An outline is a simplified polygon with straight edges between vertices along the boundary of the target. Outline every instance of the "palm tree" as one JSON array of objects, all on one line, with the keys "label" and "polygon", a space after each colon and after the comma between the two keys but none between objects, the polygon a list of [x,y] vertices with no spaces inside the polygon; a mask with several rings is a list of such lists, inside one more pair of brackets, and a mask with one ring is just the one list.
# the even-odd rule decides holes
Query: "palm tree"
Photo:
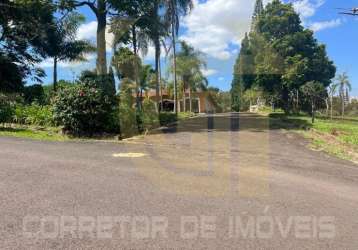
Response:
[{"label": "palm tree", "polygon": [[352,89],[351,82],[350,84],[349,78],[346,72],[344,72],[337,77],[337,82],[339,86],[339,91],[341,99],[342,107],[342,118],[344,118],[346,101],[346,93],[349,91],[347,90],[351,91]]},{"label": "palm tree", "polygon": [[[111,32],[114,33],[113,49],[115,52],[118,46],[127,45],[131,44],[135,60],[136,60],[140,51],[143,57],[148,53],[148,41],[150,40],[148,34],[150,19],[148,16],[152,5],[152,1],[144,0],[136,0],[138,1],[129,0],[125,1],[112,1],[111,7],[119,12],[119,15],[113,18],[111,24]],[[140,81],[140,66],[137,62],[133,62],[134,68],[134,80],[137,87],[136,96],[137,109],[139,112],[142,108],[140,94],[141,96]]]},{"label": "palm tree", "polygon": [[120,48],[115,50],[112,59],[112,65],[115,69],[118,78],[121,83],[124,79],[126,83],[126,85],[131,86],[131,89],[135,89],[138,90],[138,82],[135,80],[137,79],[136,72],[137,74],[136,69],[140,69],[142,67],[140,58],[132,52],[129,48],[122,47]]},{"label": "palm tree", "polygon": [[202,68],[206,66],[205,62],[202,57],[203,54],[199,51],[197,51],[192,47],[185,42],[181,40],[181,50],[177,56],[177,74],[181,77],[183,98],[183,111],[186,112],[186,90],[189,89],[189,99],[190,113],[192,110],[192,104],[191,95],[192,91],[202,87],[205,83],[206,80],[201,71]]},{"label": "palm tree", "polygon": [[[161,56],[161,43],[163,38],[167,37],[169,31],[169,27],[162,17],[159,12],[161,3],[162,5],[162,0],[153,0],[153,4],[148,13],[148,35],[154,46],[155,50],[155,64],[156,86],[155,85],[156,93],[156,97],[157,107],[158,113],[160,109],[159,106],[160,101],[162,102],[163,100],[160,100],[161,79],[161,64],[160,60]],[[161,98],[162,99],[162,95]]]},{"label": "palm tree", "polygon": [[140,94],[141,100],[143,96],[143,91],[147,91],[148,89],[152,88],[153,84],[153,77],[155,73],[151,65],[142,65],[139,72],[139,78]]},{"label": "palm tree", "polygon": [[178,109],[177,107],[178,103],[177,83],[176,60],[176,37],[179,31],[179,24],[180,26],[179,20],[180,16],[184,16],[188,14],[193,7],[193,0],[163,0],[166,10],[165,16],[167,21],[171,26],[171,31],[173,55],[173,69],[174,91],[174,111],[177,115]]},{"label": "palm tree", "polygon": [[190,82],[189,89],[189,111],[192,112],[192,93],[193,89],[195,91],[199,89],[202,90],[206,90],[208,85],[208,80],[203,74],[201,71],[195,71],[195,72],[192,77],[192,81]]},{"label": "palm tree", "polygon": [[339,85],[337,84],[339,83],[332,83],[328,88],[328,92],[330,100],[330,118],[332,121],[333,117],[333,98],[336,92]]},{"label": "palm tree", "polygon": [[85,54],[96,51],[95,50],[94,46],[89,42],[85,40],[76,40],[76,36],[78,28],[85,20],[84,16],[80,14],[74,12],[69,14],[63,18],[59,19],[55,28],[54,31],[49,34],[49,38],[46,50],[47,55],[52,58],[54,63],[53,70],[53,80],[54,92],[57,88],[57,68],[58,62],[63,61],[86,61]]}]

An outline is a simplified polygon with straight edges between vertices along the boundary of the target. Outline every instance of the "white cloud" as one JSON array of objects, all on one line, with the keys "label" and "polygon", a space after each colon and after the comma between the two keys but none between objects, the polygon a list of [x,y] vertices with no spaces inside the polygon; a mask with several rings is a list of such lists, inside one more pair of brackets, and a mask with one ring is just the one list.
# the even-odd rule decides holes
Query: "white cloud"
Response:
[{"label": "white cloud", "polygon": [[[209,0],[202,2],[198,0],[194,0],[194,8],[191,14],[185,17],[183,21],[183,25],[187,30],[180,38],[185,40],[197,49],[216,59],[226,60],[237,54],[237,49],[245,33],[249,31],[255,0]],[[292,3],[303,19],[313,16],[318,8],[324,4],[325,0],[297,0]],[[79,28],[77,37],[80,39],[87,39],[95,42],[96,38],[97,25],[97,21],[93,21],[82,25]],[[111,51],[113,39],[113,34],[109,32],[109,26],[107,26],[106,34],[107,48],[107,52]],[[153,60],[154,56],[154,50],[151,46],[148,51],[147,60]],[[265,5],[272,0],[264,0]]]},{"label": "white cloud", "polygon": [[[150,44],[148,47],[148,49],[147,54],[143,56],[142,54],[140,55],[143,60],[149,61],[153,62],[155,59],[155,48],[154,46]],[[165,48],[161,47],[161,57],[162,59],[165,58],[166,54]]]},{"label": "white cloud", "polygon": [[317,32],[325,29],[338,27],[339,26],[342,24],[342,20],[340,19],[336,19],[334,20],[318,22],[315,22],[311,24],[310,25],[310,29],[314,31],[315,32]]},{"label": "white cloud", "polygon": [[218,71],[214,69],[203,69],[202,72],[205,77],[211,76],[217,74]]},{"label": "white cloud", "polygon": [[325,2],[325,0],[297,0],[293,2],[293,7],[300,15],[304,22],[306,20],[304,19],[311,17],[315,15],[317,9],[322,6]]},{"label": "white cloud", "polygon": [[315,32],[317,32],[325,29],[337,27],[341,25],[343,20],[339,19],[338,19],[326,21],[312,22],[308,20],[309,18],[314,16],[316,13],[318,8],[320,8],[324,3],[325,5],[326,0],[296,0],[293,4],[295,10],[299,13],[304,25],[309,28]]},{"label": "white cloud", "polygon": [[197,0],[194,1],[194,8],[191,14],[184,18],[184,25],[187,31],[181,38],[189,43],[197,49],[216,59],[225,60],[229,59],[233,54],[233,47],[238,46],[245,33],[249,31],[251,22],[251,18],[253,11],[255,0],[209,0],[205,2],[200,2]]},{"label": "white cloud", "polygon": [[[80,39],[84,39],[89,40],[94,42],[96,41],[97,31],[97,21],[91,21],[93,22],[86,23],[81,25],[78,30],[77,34],[77,38]],[[114,37],[113,33],[110,33],[109,30],[109,25],[107,25],[106,32],[106,38],[107,52],[111,52]]]},{"label": "white cloud", "polygon": [[[88,23],[87,23],[80,26],[78,30],[77,37],[79,39],[84,39],[96,42],[97,25],[97,21],[93,21]],[[114,34],[109,32],[109,25],[107,25],[106,34],[106,38],[107,52],[112,52],[112,46],[114,38]],[[141,57],[145,60],[154,61],[155,57],[155,51],[154,47],[150,44],[148,48],[147,56],[146,54],[145,56],[141,55]],[[164,48],[162,48],[161,55],[162,58],[166,57],[165,56],[165,52]],[[128,48],[132,48],[132,46],[128,44]]]},{"label": "white cloud", "polygon": [[219,77],[218,80],[220,81],[224,81],[226,79],[223,77]]},{"label": "white cloud", "polygon": [[[62,61],[58,62],[58,67],[61,68],[73,68],[77,67],[86,66],[90,65],[92,60],[96,58],[97,57],[93,54],[89,54],[84,57],[88,60],[83,62],[76,61],[72,62],[66,61]],[[52,58],[47,58],[38,65],[41,68],[52,68],[54,63]]]},{"label": "white cloud", "polygon": [[77,33],[77,38],[79,39],[83,39],[92,40],[96,38],[97,24],[96,20],[88,23],[80,25],[80,26]]}]

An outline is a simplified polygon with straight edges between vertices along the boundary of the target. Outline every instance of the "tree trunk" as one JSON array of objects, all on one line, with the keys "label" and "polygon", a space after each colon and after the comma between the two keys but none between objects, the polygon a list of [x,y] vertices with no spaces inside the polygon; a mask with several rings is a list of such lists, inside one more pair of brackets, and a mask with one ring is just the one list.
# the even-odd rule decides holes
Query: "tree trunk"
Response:
[{"label": "tree trunk", "polygon": [[138,65],[136,59],[138,51],[137,46],[137,38],[136,27],[134,23],[131,28],[132,28],[131,33],[132,31],[132,40],[133,52],[135,56],[135,61],[133,62],[134,68],[134,75],[136,90],[137,93],[136,98],[136,102],[137,110],[140,111],[141,109],[141,101],[142,101],[140,97],[140,89],[138,75],[138,70],[139,72]]},{"label": "tree trunk", "polygon": [[55,93],[57,90],[57,57],[54,57],[54,62],[53,77],[53,87]]},{"label": "tree trunk", "polygon": [[161,105],[160,109],[162,112],[164,108],[163,99],[163,91],[162,80],[161,73],[162,75],[161,70],[161,62],[159,59],[159,79],[160,89],[160,93]]},{"label": "tree trunk", "polygon": [[312,115],[312,125],[315,121],[315,109],[314,100],[311,101],[312,111],[311,109]]},{"label": "tree trunk", "polygon": [[183,112],[186,112],[186,93],[185,82],[183,79]]},{"label": "tree trunk", "polygon": [[331,106],[331,114],[330,115],[332,121],[333,119],[333,93],[330,98]]},{"label": "tree trunk", "polygon": [[191,92],[191,88],[189,85],[189,108],[190,114],[192,111],[192,97]]},{"label": "tree trunk", "polygon": [[287,88],[285,87],[284,87],[282,95],[284,96],[282,96],[283,100],[284,110],[285,114],[288,114],[289,112],[289,92]]},{"label": "tree trunk", "polygon": [[173,55],[173,67],[174,73],[173,71],[174,83],[174,110],[175,114],[178,114],[178,100],[177,85],[177,81],[176,62],[176,43],[175,38],[176,40],[175,27],[175,17],[173,12],[172,21],[172,37]]},{"label": "tree trunk", "polygon": [[96,67],[98,76],[99,75],[106,75],[107,73],[107,69],[106,48],[106,39],[105,35],[106,31],[106,1],[104,0],[98,0],[97,3],[97,19],[98,23],[97,28],[97,63]]},{"label": "tree trunk", "polygon": [[159,67],[160,61],[160,42],[158,38],[155,43],[155,65],[156,83],[156,97],[157,109],[158,113],[160,110],[159,106],[160,102],[160,92],[159,94],[160,88],[160,65]]},{"label": "tree trunk", "polygon": [[325,100],[326,106],[326,117],[330,116],[329,115],[329,103],[328,96]]},{"label": "tree trunk", "polygon": [[299,90],[297,90],[296,95],[296,110],[298,114],[299,112]]},{"label": "tree trunk", "polygon": [[342,98],[342,120],[344,118],[345,112],[345,95],[343,90],[341,96],[342,96],[341,100]]},{"label": "tree trunk", "polygon": [[137,46],[137,40],[136,27],[134,23],[131,28],[132,36],[132,41],[133,51],[134,55],[137,55],[138,51]]}]

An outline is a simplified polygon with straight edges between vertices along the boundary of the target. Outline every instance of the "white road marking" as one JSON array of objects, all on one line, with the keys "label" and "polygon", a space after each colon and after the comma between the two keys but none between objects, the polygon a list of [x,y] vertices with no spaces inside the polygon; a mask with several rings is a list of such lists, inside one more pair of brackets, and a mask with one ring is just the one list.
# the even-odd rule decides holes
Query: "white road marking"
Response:
[{"label": "white road marking", "polygon": [[147,156],[147,154],[141,153],[135,153],[132,152],[128,153],[123,153],[113,154],[112,156],[116,158],[138,158]]}]

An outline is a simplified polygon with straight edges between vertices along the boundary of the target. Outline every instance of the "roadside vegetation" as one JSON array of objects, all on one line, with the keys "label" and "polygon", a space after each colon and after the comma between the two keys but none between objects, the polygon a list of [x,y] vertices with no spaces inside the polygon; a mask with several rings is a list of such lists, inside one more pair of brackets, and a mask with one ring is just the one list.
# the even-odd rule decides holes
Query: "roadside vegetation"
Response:
[{"label": "roadside vegetation", "polygon": [[313,124],[310,116],[306,114],[294,115],[286,115],[282,112],[277,113],[263,113],[265,114],[269,114],[270,122],[270,129],[283,129],[298,132],[311,141],[310,147],[315,150],[321,150],[343,159],[350,160],[358,163],[358,121],[357,117],[348,117],[344,119],[338,118],[330,119],[330,117],[320,116],[316,118]]},{"label": "roadside vegetation", "polygon": [[[5,0],[0,5],[0,135],[11,135],[35,138],[60,140],[77,137],[113,137],[124,138],[143,133],[152,129],[194,116],[192,101],[193,95],[198,92],[207,92],[219,111],[228,110],[227,91],[226,96],[218,89],[210,88],[203,72],[206,66],[204,54],[194,49],[191,45],[177,39],[181,19],[193,9],[193,0],[176,1],[172,0],[134,0],[116,1],[112,0],[80,1],[75,0],[17,1]],[[95,69],[82,71],[71,82],[58,79],[58,63],[63,62],[84,62],[95,53],[97,58]],[[77,38],[78,29],[85,21],[85,17],[78,11],[85,7],[94,12],[98,22],[97,39],[96,44]],[[53,81],[45,86],[42,81],[46,73],[38,66],[45,60],[53,60]],[[151,65],[145,64],[144,57],[151,45],[155,51],[155,63]],[[105,38],[106,29],[114,35],[113,48],[108,48]],[[107,49],[113,50],[112,57],[107,61]],[[185,101],[179,102],[184,99],[190,99],[189,104]]]},{"label": "roadside vegetation", "polygon": [[52,141],[66,141],[71,139],[68,136],[64,135],[63,136],[61,132],[62,131],[57,128],[44,128],[29,126],[30,127],[13,125],[10,127],[0,127],[0,136],[15,137],[21,138],[25,138],[37,140]]}]

